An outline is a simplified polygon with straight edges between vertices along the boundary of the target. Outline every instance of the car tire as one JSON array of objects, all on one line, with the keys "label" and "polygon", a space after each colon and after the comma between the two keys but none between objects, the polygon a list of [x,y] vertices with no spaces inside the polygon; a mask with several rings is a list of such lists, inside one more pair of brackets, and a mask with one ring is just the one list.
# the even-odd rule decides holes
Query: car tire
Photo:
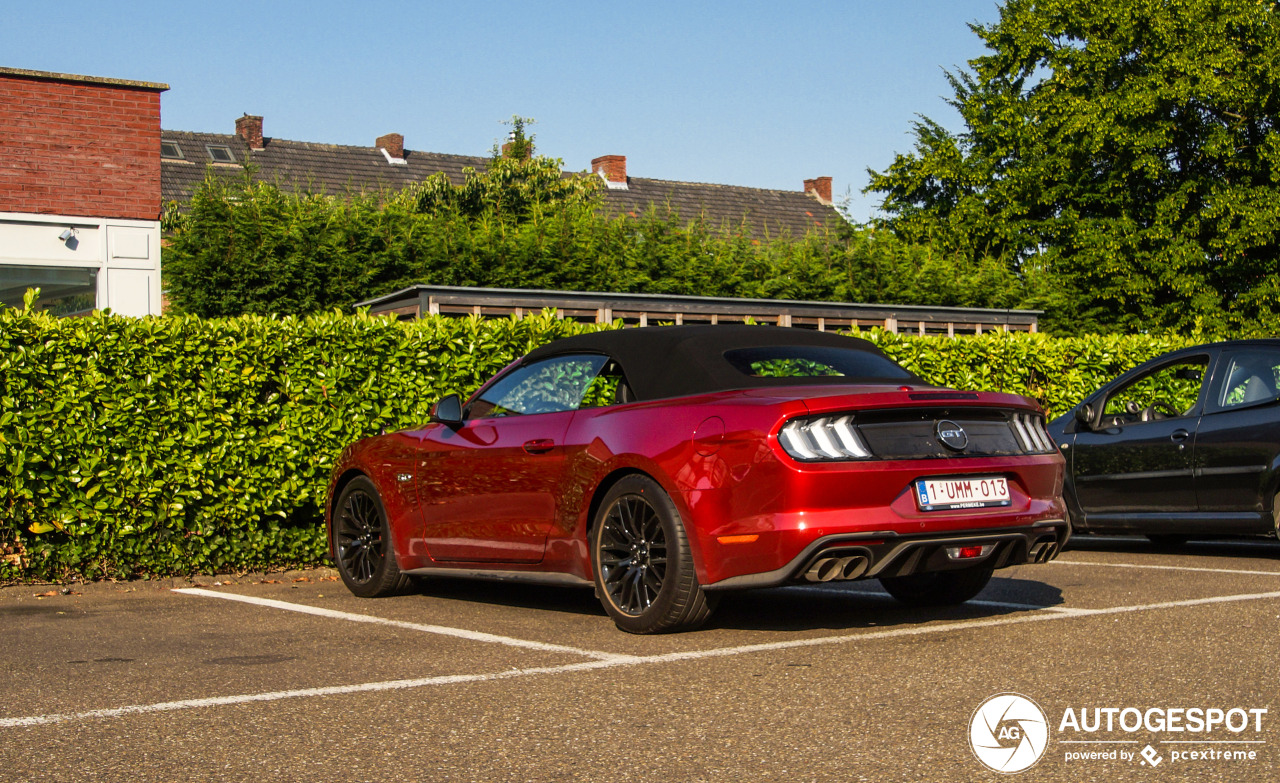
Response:
[{"label": "car tire", "polygon": [[1280,493],[1277,493],[1273,498],[1273,504],[1272,513],[1274,526],[1273,533],[1274,537],[1278,540],[1280,540]]},{"label": "car tire", "polygon": [[352,480],[344,487],[333,510],[332,523],[333,549],[339,574],[350,591],[357,596],[369,598],[389,596],[403,591],[410,580],[399,570],[385,509],[376,488],[370,480],[362,476]]},{"label": "car tire", "polygon": [[884,589],[898,601],[911,606],[934,606],[957,605],[972,599],[985,588],[993,574],[993,567],[972,567],[959,570],[926,573],[895,577],[882,577],[880,581]]},{"label": "car tire", "polygon": [[590,535],[590,549],[597,596],[620,630],[637,634],[651,634],[687,630],[702,626],[714,609],[714,596],[708,596],[699,585],[683,522],[673,502],[655,481],[646,476],[632,475],[623,478],[608,490],[599,506]]}]

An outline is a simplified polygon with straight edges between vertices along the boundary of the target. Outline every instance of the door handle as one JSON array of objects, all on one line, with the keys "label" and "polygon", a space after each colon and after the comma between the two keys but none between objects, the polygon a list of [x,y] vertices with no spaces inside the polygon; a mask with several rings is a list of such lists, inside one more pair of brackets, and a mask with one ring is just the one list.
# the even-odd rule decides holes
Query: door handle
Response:
[{"label": "door handle", "polygon": [[1170,435],[1170,439],[1175,442],[1181,443],[1187,439],[1191,434],[1185,429],[1175,429]]},{"label": "door handle", "polygon": [[533,439],[524,443],[523,447],[526,452],[532,454],[542,454],[550,451],[555,445],[553,439]]}]

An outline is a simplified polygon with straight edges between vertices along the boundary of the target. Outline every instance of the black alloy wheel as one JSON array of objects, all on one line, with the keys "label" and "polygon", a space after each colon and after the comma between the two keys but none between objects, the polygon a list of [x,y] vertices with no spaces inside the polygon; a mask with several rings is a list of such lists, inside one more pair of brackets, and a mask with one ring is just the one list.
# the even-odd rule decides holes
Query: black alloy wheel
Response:
[{"label": "black alloy wheel", "polygon": [[714,607],[714,599],[703,592],[697,581],[691,552],[678,510],[658,484],[646,476],[632,475],[623,478],[609,490],[599,507],[591,533],[591,551],[597,594],[602,604],[621,630],[643,634],[693,629],[704,623]]},{"label": "black alloy wheel", "polygon": [[375,487],[366,477],[358,477],[350,482],[343,490],[334,508],[332,521],[334,550],[339,573],[350,591],[359,597],[379,597],[394,594],[402,590],[408,579],[402,575],[397,564],[385,511]]},{"label": "black alloy wheel", "polygon": [[666,537],[656,511],[641,495],[627,495],[614,502],[604,520],[600,535],[599,560],[603,584],[611,602],[623,613],[632,617],[638,617],[651,607],[661,591],[667,571],[667,552]]}]

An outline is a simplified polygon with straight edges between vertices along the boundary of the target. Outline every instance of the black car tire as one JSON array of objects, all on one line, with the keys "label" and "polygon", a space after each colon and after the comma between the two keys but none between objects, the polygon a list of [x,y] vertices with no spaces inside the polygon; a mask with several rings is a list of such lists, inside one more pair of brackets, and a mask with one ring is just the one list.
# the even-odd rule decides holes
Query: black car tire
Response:
[{"label": "black car tire", "polygon": [[1277,540],[1280,540],[1280,493],[1277,493],[1273,498],[1273,502],[1272,513],[1274,526],[1273,533]]},{"label": "black car tire", "polygon": [[961,604],[973,598],[985,588],[993,574],[993,568],[980,566],[957,570],[917,574],[897,577],[882,577],[880,581],[883,587],[889,594],[902,603],[914,606],[940,606]]},{"label": "black car tire", "polygon": [[708,596],[699,585],[683,522],[672,501],[656,482],[647,476],[632,475],[623,478],[608,491],[599,506],[590,535],[590,549],[597,596],[619,629],[636,634],[650,634],[694,629],[704,624],[714,608],[714,596]]},{"label": "black car tire", "polygon": [[376,488],[370,480],[362,476],[352,480],[344,487],[333,510],[332,525],[333,547],[337,568],[343,581],[352,593],[360,597],[384,597],[402,592],[410,581],[399,569],[391,538],[386,512]]}]

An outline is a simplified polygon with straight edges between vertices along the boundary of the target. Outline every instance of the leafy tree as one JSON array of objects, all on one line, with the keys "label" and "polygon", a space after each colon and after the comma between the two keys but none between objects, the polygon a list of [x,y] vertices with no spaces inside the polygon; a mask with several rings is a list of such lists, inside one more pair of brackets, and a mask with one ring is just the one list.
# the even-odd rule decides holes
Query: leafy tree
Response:
[{"label": "leafy tree", "polygon": [[415,214],[442,215],[448,213],[467,219],[475,219],[488,215],[500,220],[518,222],[529,219],[539,210],[549,208],[596,208],[599,203],[600,182],[598,178],[561,176],[561,160],[543,157],[528,158],[499,156],[491,160],[485,170],[464,169],[464,183],[454,186],[443,171],[420,182],[409,185],[389,199],[392,204]]},{"label": "leafy tree", "polygon": [[353,236],[339,228],[349,218],[369,213],[368,199],[338,200],[315,194],[290,195],[271,184],[253,181],[251,170],[233,181],[210,174],[193,195],[187,214],[166,211],[166,229],[173,232],[165,252],[166,294],[177,311],[209,316],[226,316],[247,313],[304,313],[326,309],[334,302],[352,298],[367,288],[369,271],[362,258],[381,237],[378,232],[362,232],[360,244],[352,243]]},{"label": "leafy tree", "polygon": [[491,156],[496,159],[500,157],[521,160],[533,158],[535,135],[526,133],[526,127],[537,122],[533,119],[513,115],[511,119],[502,123],[508,125],[512,128],[509,134],[508,141],[500,147],[495,143]]},{"label": "leafy tree", "polygon": [[755,239],[747,225],[729,229],[658,207],[636,218],[607,216],[599,209],[597,177],[560,177],[557,161],[498,160],[484,173],[471,172],[458,187],[439,176],[395,194],[338,198],[280,191],[276,186],[243,178],[232,183],[212,176],[198,188],[187,213],[167,213],[166,279],[170,301],[176,310],[208,317],[247,313],[304,314],[339,307],[418,283],[467,286],[511,287],[1014,308],[1024,298],[1023,282],[1004,265],[988,258],[966,266],[953,254],[906,243],[889,232],[848,226],[769,240]]},{"label": "leafy tree", "polygon": [[175,310],[210,317],[257,313],[297,314],[316,312],[429,279],[445,284],[478,285],[510,260],[478,257],[465,251],[476,231],[501,245],[508,233],[520,234],[522,225],[552,211],[566,218],[593,213],[599,203],[597,178],[562,177],[560,160],[500,158],[492,160],[484,171],[466,169],[464,182],[454,186],[443,172],[395,193],[356,194],[336,198],[314,193],[288,193],[271,183],[255,181],[251,169],[232,181],[211,172],[194,193],[187,212],[166,209],[163,226],[171,235],[164,262],[167,294]]},{"label": "leafy tree", "polygon": [[915,149],[873,175],[868,190],[883,194],[884,223],[909,242],[927,243],[975,262],[991,258],[1020,273],[1030,302],[1049,309],[1049,327],[1069,331],[1105,329],[1279,328],[1280,313],[1280,5],[1272,0],[1007,0],[992,26],[971,26],[989,52],[949,79],[966,129],[954,135],[927,117],[915,124]]}]

